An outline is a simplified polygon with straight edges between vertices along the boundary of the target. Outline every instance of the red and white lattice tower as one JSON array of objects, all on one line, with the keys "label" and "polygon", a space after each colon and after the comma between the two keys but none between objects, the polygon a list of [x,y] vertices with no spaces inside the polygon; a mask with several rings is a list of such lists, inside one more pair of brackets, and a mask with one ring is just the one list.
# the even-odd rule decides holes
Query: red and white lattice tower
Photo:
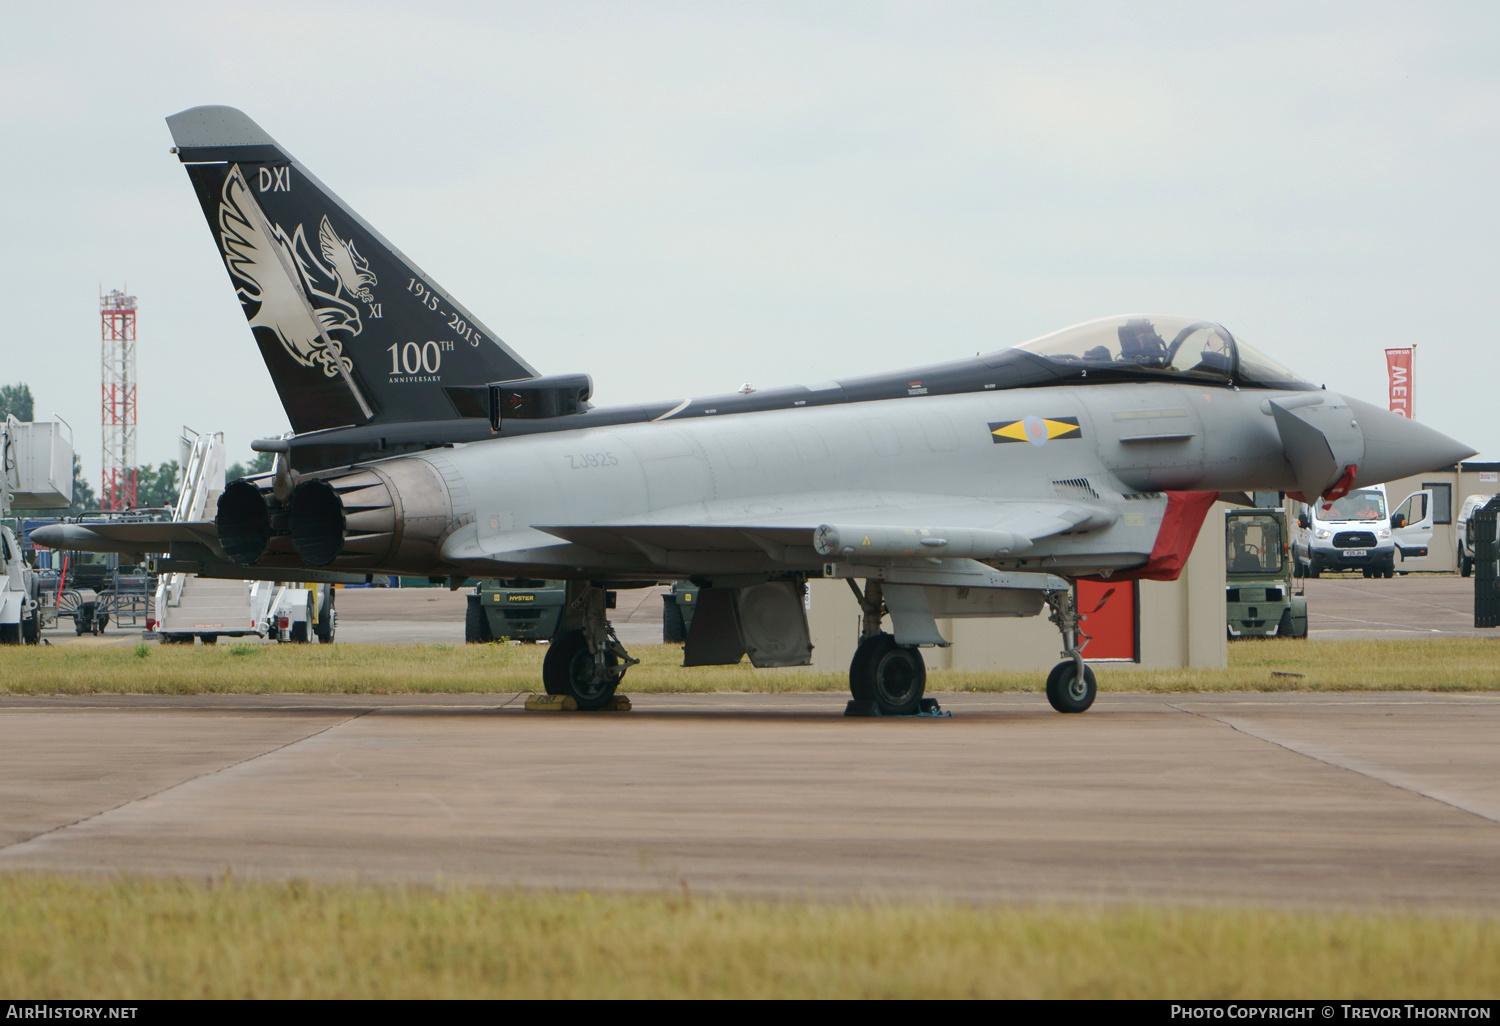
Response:
[{"label": "red and white lattice tower", "polygon": [[101,297],[101,412],[103,463],[102,470],[101,509],[123,510],[137,505],[136,433],[138,421],[136,367],[136,298],[117,289]]}]

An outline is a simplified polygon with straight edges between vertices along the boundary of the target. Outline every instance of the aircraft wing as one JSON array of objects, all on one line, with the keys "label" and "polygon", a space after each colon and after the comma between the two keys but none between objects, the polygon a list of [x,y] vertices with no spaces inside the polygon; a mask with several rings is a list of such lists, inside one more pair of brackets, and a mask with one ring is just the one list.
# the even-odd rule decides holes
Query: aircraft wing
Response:
[{"label": "aircraft wing", "polygon": [[217,549],[217,529],[212,521],[190,522],[155,521],[151,522],[123,523],[55,524],[38,528],[31,532],[33,542],[52,549],[77,551],[134,553],[166,551],[172,543],[197,543]]},{"label": "aircraft wing", "polygon": [[730,511],[676,509],[622,522],[579,525],[536,525],[536,530],[603,554],[644,555],[663,565],[665,554],[696,552],[762,552],[780,560],[791,546],[821,555],[968,557],[987,558],[1026,551],[1038,540],[1072,530],[1099,528],[1112,523],[1118,514],[1104,508],[1083,503],[1043,500],[976,501],[970,497],[910,496],[877,505],[827,505],[817,509],[734,517]]}]

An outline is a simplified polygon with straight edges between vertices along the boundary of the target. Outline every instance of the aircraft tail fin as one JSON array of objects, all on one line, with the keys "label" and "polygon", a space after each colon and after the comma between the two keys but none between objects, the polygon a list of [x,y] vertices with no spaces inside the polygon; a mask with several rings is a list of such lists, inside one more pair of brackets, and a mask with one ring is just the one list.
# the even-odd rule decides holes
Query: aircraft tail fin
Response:
[{"label": "aircraft tail fin", "polygon": [[537,376],[533,368],[311,174],[244,113],[226,106],[199,106],[167,117],[177,154],[189,174],[226,269],[294,430],[299,433],[338,426],[454,419],[461,415],[443,389]]}]

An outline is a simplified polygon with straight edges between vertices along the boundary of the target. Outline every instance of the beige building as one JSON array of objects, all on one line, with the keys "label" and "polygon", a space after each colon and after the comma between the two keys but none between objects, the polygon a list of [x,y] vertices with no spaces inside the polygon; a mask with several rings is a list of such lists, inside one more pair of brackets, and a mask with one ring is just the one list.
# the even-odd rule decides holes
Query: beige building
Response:
[{"label": "beige building", "polygon": [[[1225,588],[1224,505],[1218,502],[1209,512],[1182,574],[1176,582],[1122,582],[1118,587],[1131,587],[1134,597],[1134,659],[1113,660],[1153,668],[1221,668],[1227,666]],[[951,646],[923,650],[929,669],[964,669],[1047,670],[1060,661],[1061,637],[1044,613],[1036,617],[937,620],[939,629]],[[813,646],[813,670],[846,672],[858,642],[860,609],[845,581],[814,580],[809,583],[809,624]],[[1085,659],[1099,661],[1085,647]]]},{"label": "beige building", "polygon": [[1456,466],[1387,483],[1386,490],[1389,503],[1393,510],[1410,494],[1425,489],[1433,491],[1434,532],[1428,555],[1425,559],[1397,560],[1397,571],[1455,572],[1457,568],[1458,526],[1456,522],[1465,498],[1475,494],[1490,496],[1500,493],[1500,462],[1466,462]]}]

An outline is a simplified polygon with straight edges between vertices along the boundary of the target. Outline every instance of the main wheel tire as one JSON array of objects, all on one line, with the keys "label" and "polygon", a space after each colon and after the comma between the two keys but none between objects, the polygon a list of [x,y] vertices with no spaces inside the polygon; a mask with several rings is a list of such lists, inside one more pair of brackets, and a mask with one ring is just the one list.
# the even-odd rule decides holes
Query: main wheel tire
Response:
[{"label": "main wheel tire", "polygon": [[663,596],[663,644],[685,643],[687,630],[685,616],[674,595],[668,594]]},{"label": "main wheel tire", "polygon": [[[581,629],[566,632],[553,640],[549,646],[543,664],[543,682],[546,693],[553,695],[567,695],[573,697],[580,710],[597,710],[607,704],[614,695],[623,674],[607,675],[603,680],[596,678],[594,656]],[[617,667],[618,660],[614,653],[606,651],[604,660],[607,668]]]},{"label": "main wheel tire", "polygon": [[1391,579],[1394,577],[1394,567],[1385,567],[1383,574],[1384,578]]},{"label": "main wheel tire", "polygon": [[334,604],[335,591],[331,586],[324,590],[324,597],[318,615],[315,632],[318,639],[321,643],[328,644],[334,641],[336,629],[336,614]]},{"label": "main wheel tire", "polygon": [[1293,620],[1291,608],[1287,607],[1283,611],[1279,619],[1276,637],[1288,637],[1293,636]]},{"label": "main wheel tire", "polygon": [[851,693],[855,699],[863,701],[873,701],[873,690],[869,665],[873,657],[887,645],[894,645],[894,637],[889,634],[881,634],[861,641],[850,663],[849,677]]},{"label": "main wheel tire", "polygon": [[1065,660],[1055,666],[1048,676],[1046,684],[1046,691],[1049,702],[1056,711],[1063,713],[1079,713],[1088,709],[1094,702],[1097,692],[1096,680],[1092,668],[1085,665],[1083,680],[1078,682],[1075,663],[1071,660]]},{"label": "main wheel tire", "polygon": [[851,665],[851,692],[856,699],[874,703],[882,715],[893,716],[914,715],[919,711],[926,684],[926,666],[918,647],[898,645],[891,634],[881,634],[862,642]]},{"label": "main wheel tire", "polygon": [[470,644],[479,644],[493,642],[493,637],[487,616],[482,606],[481,595],[469,595],[467,602],[465,620],[465,643]]},{"label": "main wheel tire", "polygon": [[1370,579],[1375,576],[1375,571],[1367,567],[1362,569],[1362,576],[1366,579]]},{"label": "main wheel tire", "polygon": [[40,609],[33,609],[32,614],[23,618],[20,625],[22,643],[26,645],[36,645],[40,643],[41,621]]}]

